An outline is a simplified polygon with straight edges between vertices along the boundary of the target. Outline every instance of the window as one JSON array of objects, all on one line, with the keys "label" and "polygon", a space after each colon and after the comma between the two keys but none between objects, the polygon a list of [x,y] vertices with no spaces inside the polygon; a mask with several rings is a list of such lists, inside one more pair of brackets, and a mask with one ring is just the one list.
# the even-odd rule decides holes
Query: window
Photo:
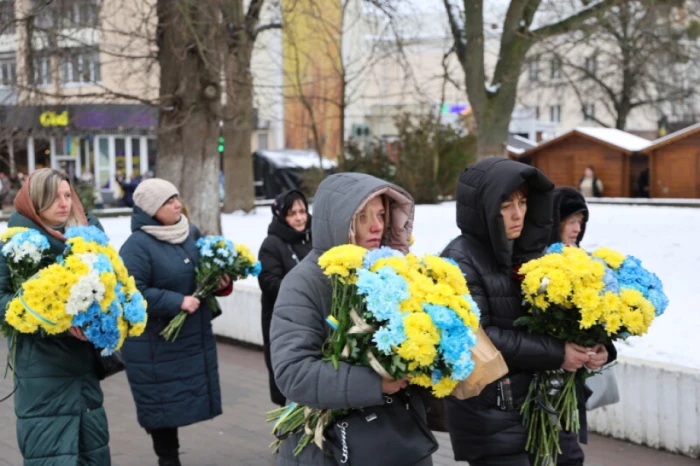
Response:
[{"label": "window", "polygon": [[48,55],[44,57],[36,57],[34,60],[34,76],[33,83],[36,85],[41,86],[52,85],[52,80],[51,59]]},{"label": "window", "polygon": [[60,2],[46,2],[42,5],[35,5],[36,13],[34,24],[37,28],[46,30],[57,28],[95,27],[98,22],[99,4],[97,0],[64,0]]},{"label": "window", "polygon": [[528,67],[528,72],[529,80],[532,81],[538,81],[539,79],[539,67],[538,62],[537,60],[533,60],[529,62]]},{"label": "window", "polygon": [[560,123],[561,121],[561,105],[554,105],[549,107],[550,113],[550,121],[553,122]]},{"label": "window", "polygon": [[586,72],[590,75],[595,76],[597,69],[597,58],[594,56],[590,56],[585,59],[585,68]]},{"label": "window", "polygon": [[583,106],[584,120],[587,121],[595,121],[595,105],[593,104],[587,104]]},{"label": "window", "polygon": [[92,51],[80,51],[71,53],[63,57],[61,65],[62,79],[62,83],[67,84],[97,83],[101,81],[101,74],[99,57],[99,53]]},{"label": "window", "polygon": [[0,60],[0,86],[4,87],[8,87],[16,85],[17,81],[16,70],[16,61],[13,57],[12,59],[4,59]]},{"label": "window", "polygon": [[87,27],[96,26],[98,15],[98,0],[64,0],[60,5],[60,9],[63,27]]},{"label": "window", "polygon": [[268,148],[268,133],[266,132],[262,132],[258,133],[257,138],[258,150],[267,150]]},{"label": "window", "polygon": [[559,58],[554,58],[551,62],[551,79],[561,79],[562,77],[562,65],[561,60],[557,59]]},{"label": "window", "polygon": [[14,0],[0,0],[0,34],[15,35],[15,4]]}]

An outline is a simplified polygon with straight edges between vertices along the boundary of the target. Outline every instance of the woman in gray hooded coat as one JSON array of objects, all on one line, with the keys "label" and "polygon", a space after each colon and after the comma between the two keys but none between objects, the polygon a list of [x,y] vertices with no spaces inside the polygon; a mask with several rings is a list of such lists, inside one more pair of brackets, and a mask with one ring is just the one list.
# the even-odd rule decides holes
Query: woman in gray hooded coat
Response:
[{"label": "woman in gray hooded coat", "polygon": [[[322,361],[322,346],[328,335],[328,327],[324,321],[331,308],[331,284],[318,265],[319,256],[333,247],[345,244],[356,244],[371,250],[383,245],[407,252],[413,223],[414,205],[411,196],[402,189],[372,176],[355,173],[343,173],[329,176],[320,185],[314,199],[314,221],[312,225],[312,252],[284,278],[274,309],[271,327],[271,356],[276,382],[287,399],[313,408],[328,409],[344,409],[377,406],[384,404],[384,394],[393,394],[406,387],[407,379],[391,382],[384,380],[372,369],[341,363],[337,371],[331,362]],[[334,466],[338,464],[328,451],[322,451],[312,442],[297,457],[292,453],[300,437],[296,434],[289,437],[282,445],[277,458],[277,466]],[[425,410],[415,395],[410,400],[424,420]],[[422,461],[416,460],[416,466],[431,466],[433,461],[429,457]]]}]

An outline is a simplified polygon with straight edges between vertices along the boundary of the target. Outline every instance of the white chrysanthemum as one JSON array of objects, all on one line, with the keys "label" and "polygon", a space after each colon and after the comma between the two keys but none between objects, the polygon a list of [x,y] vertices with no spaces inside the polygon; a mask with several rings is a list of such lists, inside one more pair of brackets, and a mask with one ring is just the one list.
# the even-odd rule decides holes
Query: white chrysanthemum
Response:
[{"label": "white chrysanthemum", "polygon": [[15,241],[13,242],[7,243],[3,249],[3,253],[12,258],[13,262],[18,263],[22,261],[26,257],[30,258],[32,262],[37,263],[41,260],[42,254],[37,246],[26,241],[18,245]]},{"label": "white chrysanthemum", "polygon": [[82,254],[76,254],[75,256],[79,258],[92,269],[94,265],[98,258],[98,255],[95,253],[84,253]]},{"label": "white chrysanthemum", "polygon": [[99,274],[96,270],[91,268],[89,272],[81,277],[71,289],[71,292],[65,307],[66,313],[70,315],[75,315],[88,309],[95,301],[99,302],[104,298],[105,292],[105,286],[100,280]]}]

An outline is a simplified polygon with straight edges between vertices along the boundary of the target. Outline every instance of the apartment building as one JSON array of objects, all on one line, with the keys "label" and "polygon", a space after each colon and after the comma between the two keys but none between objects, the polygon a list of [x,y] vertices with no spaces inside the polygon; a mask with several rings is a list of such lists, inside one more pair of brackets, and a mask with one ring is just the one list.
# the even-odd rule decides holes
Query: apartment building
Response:
[{"label": "apartment building", "polygon": [[[158,109],[150,104],[158,97],[159,71],[155,57],[155,1],[130,0],[0,0],[0,165],[0,170],[10,173],[27,172],[43,167],[60,168],[77,177],[88,171],[106,196],[116,191],[116,176],[122,173],[127,179],[157,170],[156,149]],[[269,136],[271,123],[258,117],[254,123],[253,148],[275,148],[274,138]],[[272,72],[264,68],[258,73],[264,77]],[[263,105],[272,106],[264,100]]]}]

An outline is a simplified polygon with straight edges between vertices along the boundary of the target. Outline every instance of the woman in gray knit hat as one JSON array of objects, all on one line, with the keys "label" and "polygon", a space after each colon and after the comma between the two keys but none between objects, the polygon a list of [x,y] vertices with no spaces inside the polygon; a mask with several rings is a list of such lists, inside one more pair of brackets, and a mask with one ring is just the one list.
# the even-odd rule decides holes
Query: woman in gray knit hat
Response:
[{"label": "woman in gray knit hat", "polygon": [[[192,295],[195,288],[195,269],[200,259],[196,242],[202,234],[196,226],[189,224],[187,217],[181,213],[182,209],[177,188],[165,179],[152,178],[141,182],[134,193],[134,208],[132,218],[132,233],[121,249],[121,255],[130,274],[134,276],[137,286],[147,301],[149,318],[146,329],[140,337],[127,339],[122,351],[126,361],[128,378],[136,405],[139,424],[151,435],[160,466],[180,466],[178,428],[212,418],[222,413],[216,346],[211,324],[214,312]],[[181,310],[190,313],[177,339],[170,343],[158,335]],[[221,282],[218,294],[222,296],[232,292],[232,281],[226,276]]]}]

